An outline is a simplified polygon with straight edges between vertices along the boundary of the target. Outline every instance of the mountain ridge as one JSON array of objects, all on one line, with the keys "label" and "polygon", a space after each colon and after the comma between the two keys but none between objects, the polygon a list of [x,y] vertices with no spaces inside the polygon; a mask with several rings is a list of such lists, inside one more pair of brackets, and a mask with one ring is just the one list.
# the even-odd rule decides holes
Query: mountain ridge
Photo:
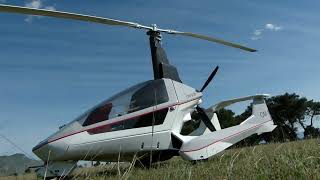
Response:
[{"label": "mountain ridge", "polygon": [[0,176],[5,176],[17,174],[23,174],[28,167],[33,166],[41,165],[43,163],[40,161],[28,158],[26,155],[20,153],[16,153],[16,154],[5,156],[6,155],[0,156]]}]

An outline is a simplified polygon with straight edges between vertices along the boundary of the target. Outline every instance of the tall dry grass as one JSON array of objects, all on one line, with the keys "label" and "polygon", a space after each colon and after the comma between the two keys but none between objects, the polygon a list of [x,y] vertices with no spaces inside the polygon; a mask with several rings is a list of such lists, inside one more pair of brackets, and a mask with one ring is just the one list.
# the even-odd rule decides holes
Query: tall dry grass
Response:
[{"label": "tall dry grass", "polygon": [[[156,164],[153,168],[147,169],[132,168],[129,179],[179,179],[183,180],[194,179],[320,179],[320,139],[314,139],[312,140],[297,141],[293,142],[269,144],[243,148],[227,150],[213,157],[206,162],[202,162],[195,164],[185,161],[178,157],[162,163]],[[111,179],[119,179],[116,168],[112,168],[104,173],[93,174],[90,179],[98,180]],[[78,179],[86,179],[86,176],[78,176]],[[123,167],[124,172],[128,167]]]},{"label": "tall dry grass", "polygon": [[[89,168],[80,168],[72,173],[73,179],[107,180],[110,179],[153,179],[157,180],[164,179],[179,179],[183,180],[194,179],[320,179],[320,139],[307,140],[284,143],[269,144],[243,148],[227,150],[211,158],[206,162],[200,162],[195,164],[182,160],[179,156],[168,161],[157,164],[149,169],[134,168],[130,163],[121,163],[119,167],[117,163],[102,166]],[[29,180],[35,177],[30,175],[24,179]],[[9,179],[13,177],[5,177]]]}]

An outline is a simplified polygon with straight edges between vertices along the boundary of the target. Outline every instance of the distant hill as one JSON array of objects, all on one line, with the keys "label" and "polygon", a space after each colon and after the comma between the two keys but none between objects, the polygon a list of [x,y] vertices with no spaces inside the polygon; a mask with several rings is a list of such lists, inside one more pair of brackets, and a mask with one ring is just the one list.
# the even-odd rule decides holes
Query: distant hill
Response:
[{"label": "distant hill", "polygon": [[14,173],[20,174],[24,173],[25,170],[30,166],[40,165],[43,163],[40,161],[34,160],[27,157],[23,154],[12,154],[14,155],[6,156],[0,156],[0,176],[6,176],[16,174]]}]

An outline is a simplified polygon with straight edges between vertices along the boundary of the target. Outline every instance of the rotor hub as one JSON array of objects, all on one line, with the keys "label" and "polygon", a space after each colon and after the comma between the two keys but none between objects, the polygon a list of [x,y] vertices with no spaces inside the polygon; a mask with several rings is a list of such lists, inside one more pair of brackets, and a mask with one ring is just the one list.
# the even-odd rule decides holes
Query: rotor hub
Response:
[{"label": "rotor hub", "polygon": [[153,30],[146,31],[148,32],[146,34],[150,36],[150,37],[154,37],[159,41],[163,40],[162,39],[161,33],[159,31],[158,32],[156,28],[157,27],[153,28]]},{"label": "rotor hub", "polygon": [[156,24],[151,24],[152,31],[158,31],[157,26]]}]

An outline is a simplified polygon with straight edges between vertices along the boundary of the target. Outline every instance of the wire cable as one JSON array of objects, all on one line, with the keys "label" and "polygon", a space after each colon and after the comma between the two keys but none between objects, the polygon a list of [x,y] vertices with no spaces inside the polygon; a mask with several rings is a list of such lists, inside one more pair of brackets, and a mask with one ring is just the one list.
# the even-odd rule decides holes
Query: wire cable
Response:
[{"label": "wire cable", "polygon": [[20,151],[30,158],[33,159],[34,159],[30,154],[25,151],[12,141],[4,135],[2,134],[0,134],[0,138],[1,137],[4,139],[13,146]]}]

